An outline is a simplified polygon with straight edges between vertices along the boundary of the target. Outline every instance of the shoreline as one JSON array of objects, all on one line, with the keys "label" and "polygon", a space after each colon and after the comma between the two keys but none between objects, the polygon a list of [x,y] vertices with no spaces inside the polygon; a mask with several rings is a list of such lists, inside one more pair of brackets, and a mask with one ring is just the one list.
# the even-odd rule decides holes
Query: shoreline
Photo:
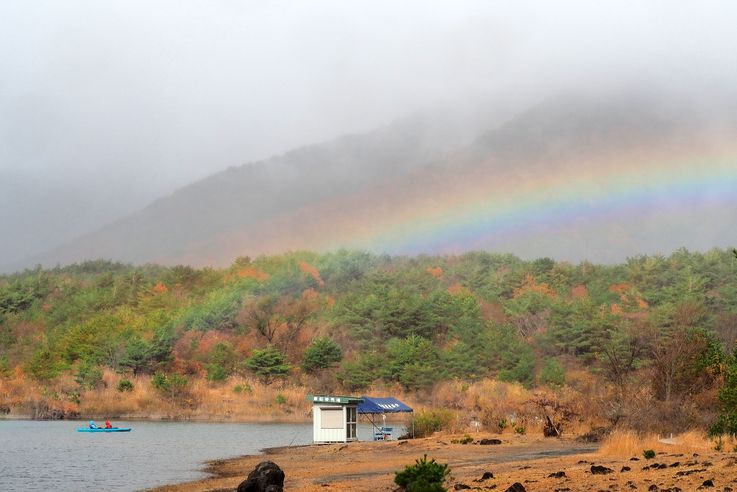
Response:
[{"label": "shoreline", "polygon": [[362,441],[332,444],[314,444],[265,448],[256,454],[206,461],[203,472],[211,475],[202,479],[151,488],[149,492],[207,492],[233,490],[260,461],[274,461],[286,472],[285,490],[324,490],[328,486],[338,490],[370,491],[375,490],[394,490],[393,474],[426,453],[430,459],[439,455],[450,458],[445,461],[455,470],[483,466],[492,460],[494,464],[525,462],[545,459],[587,455],[596,451],[598,446],[569,439],[528,438],[510,435],[482,435],[478,438],[492,437],[504,439],[504,445],[490,446],[451,444],[450,440],[458,436],[432,437],[412,440],[374,441]]},{"label": "shoreline", "polygon": [[[737,490],[737,457],[734,453],[717,451],[712,449],[698,450],[675,446],[665,447],[650,461],[631,453],[611,455],[604,452],[598,443],[582,443],[571,437],[551,438],[497,434],[476,434],[473,438],[501,438],[501,445],[455,444],[450,441],[462,435],[445,435],[413,440],[377,442],[369,441],[322,445],[289,446],[263,449],[259,454],[208,461],[203,471],[211,476],[202,479],[151,488],[148,492],[215,492],[234,491],[259,462],[268,460],[276,463],[285,473],[284,490],[314,492],[329,490],[348,490],[358,492],[395,491],[394,474],[424,455],[449,465],[452,474],[446,484],[451,490],[467,489],[504,491],[514,483],[521,483],[528,492],[560,490],[573,492],[597,490],[694,490],[707,487],[710,481],[717,491]],[[488,471],[494,477],[483,479]],[[594,467],[603,467],[595,472]]]}]

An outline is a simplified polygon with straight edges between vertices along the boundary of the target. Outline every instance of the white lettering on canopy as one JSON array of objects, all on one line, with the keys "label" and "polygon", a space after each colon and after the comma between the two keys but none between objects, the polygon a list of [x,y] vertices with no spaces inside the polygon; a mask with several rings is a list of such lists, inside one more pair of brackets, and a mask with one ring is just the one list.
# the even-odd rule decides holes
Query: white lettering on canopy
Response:
[{"label": "white lettering on canopy", "polygon": [[385,409],[393,409],[398,408],[401,406],[397,403],[388,403],[390,404],[384,403],[377,403],[378,406]]}]

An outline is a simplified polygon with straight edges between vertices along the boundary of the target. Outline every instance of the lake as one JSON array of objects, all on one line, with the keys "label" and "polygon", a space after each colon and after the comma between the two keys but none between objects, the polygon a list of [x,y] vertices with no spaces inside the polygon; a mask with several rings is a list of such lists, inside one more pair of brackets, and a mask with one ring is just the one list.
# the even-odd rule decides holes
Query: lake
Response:
[{"label": "lake", "polygon": [[[312,443],[312,424],[257,424],[126,421],[114,421],[112,425],[134,428],[130,433],[76,433],[76,427],[86,426],[87,422],[65,421],[0,421],[0,491],[56,490],[73,491],[133,491],[171,483],[193,480],[205,477],[204,463],[210,460],[258,453],[262,448]],[[371,428],[363,424],[359,429],[359,438],[370,439]]]}]

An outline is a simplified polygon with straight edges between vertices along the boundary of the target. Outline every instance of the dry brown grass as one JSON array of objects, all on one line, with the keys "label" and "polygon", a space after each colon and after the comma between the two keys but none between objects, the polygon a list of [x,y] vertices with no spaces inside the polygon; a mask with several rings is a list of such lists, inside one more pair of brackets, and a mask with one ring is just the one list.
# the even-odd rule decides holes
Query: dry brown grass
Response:
[{"label": "dry brown grass", "polygon": [[[94,390],[81,390],[71,375],[61,376],[51,383],[41,384],[26,378],[21,374],[9,379],[0,379],[0,405],[11,407],[13,417],[29,417],[33,403],[43,401],[51,408],[62,409],[67,412],[78,412],[81,418],[133,418],[253,421],[304,421],[309,419],[311,408],[306,399],[307,388],[283,382],[266,385],[255,379],[234,377],[223,383],[212,383],[201,377],[190,377],[185,394],[177,398],[168,398],[151,386],[151,376],[124,376],[106,370],[103,377],[104,385]],[[117,387],[121,379],[129,379],[133,384],[133,391],[120,393]],[[79,405],[75,401],[75,395],[79,400]]]},{"label": "dry brown grass", "polygon": [[[234,376],[221,383],[210,382],[200,373],[188,376],[187,393],[178,398],[168,398],[152,387],[150,375],[126,376],[107,369],[104,373],[104,385],[94,390],[81,391],[71,375],[63,375],[52,383],[39,384],[19,374],[9,379],[0,380],[0,404],[11,407],[14,416],[29,416],[28,403],[44,401],[52,407],[78,411],[82,418],[181,419],[227,421],[310,421],[311,407],[305,395],[315,392],[343,393],[329,384],[322,385],[317,378],[299,375],[267,385],[255,378]],[[418,411],[447,409],[454,413],[453,424],[445,431],[457,433],[484,432],[514,434],[516,428],[524,428],[528,434],[536,434],[542,431],[544,412],[531,401],[542,394],[540,390],[528,390],[519,384],[485,379],[475,382],[449,381],[438,383],[431,391],[407,393],[397,383],[377,383],[355,395],[395,396]],[[588,391],[587,380],[574,378],[574,385],[543,393],[577,414],[575,419],[564,422],[564,434],[568,436],[582,434],[605,424],[597,417],[593,391]],[[133,391],[122,393],[116,390],[121,379],[130,379],[133,384]],[[409,423],[410,417],[398,416],[393,422]],[[79,392],[79,404],[74,403],[73,395]]]},{"label": "dry brown grass", "polygon": [[[714,449],[717,443],[703,432],[694,430],[671,436],[660,436],[653,434],[643,434],[632,431],[620,430],[612,433],[602,444],[599,450],[600,454],[606,456],[624,457],[629,456],[641,456],[644,450],[653,450],[657,453],[688,453],[701,452]],[[737,443],[734,438],[724,438],[722,445],[724,449],[733,449]]]}]

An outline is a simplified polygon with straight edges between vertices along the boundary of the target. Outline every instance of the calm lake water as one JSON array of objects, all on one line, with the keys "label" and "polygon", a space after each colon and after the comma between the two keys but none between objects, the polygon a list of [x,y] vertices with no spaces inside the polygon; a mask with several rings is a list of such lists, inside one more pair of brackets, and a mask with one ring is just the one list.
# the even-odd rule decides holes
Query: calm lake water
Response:
[{"label": "calm lake water", "polygon": [[[128,491],[145,489],[159,485],[197,479],[206,476],[202,471],[205,461],[256,453],[268,447],[307,444],[312,442],[312,424],[237,424],[217,423],[133,422],[115,421],[114,426],[134,428],[130,433],[76,433],[76,427],[85,426],[87,422],[59,421],[0,421],[0,491],[58,490],[63,491]],[[359,438],[370,439],[371,427],[359,426]]]},{"label": "calm lake water", "polygon": [[[136,422],[114,421],[113,426],[134,428],[131,432],[100,433],[76,432],[77,427],[85,427],[87,422],[60,421],[48,422],[21,420],[0,420],[0,491],[53,490],[66,491],[141,490],[160,485],[189,481],[208,476],[202,471],[206,461],[257,453],[264,448],[312,443],[312,424],[221,424],[178,422]],[[370,425],[358,424],[358,437],[363,440],[371,439],[373,430]],[[405,430],[399,426],[395,430]]]}]

